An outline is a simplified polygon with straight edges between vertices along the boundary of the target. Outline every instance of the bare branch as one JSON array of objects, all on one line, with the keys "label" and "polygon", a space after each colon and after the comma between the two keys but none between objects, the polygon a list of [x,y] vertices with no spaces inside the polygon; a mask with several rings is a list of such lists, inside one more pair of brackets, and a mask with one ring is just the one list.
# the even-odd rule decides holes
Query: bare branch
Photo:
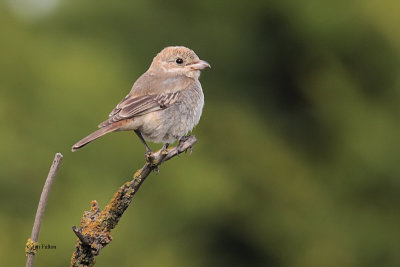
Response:
[{"label": "bare branch", "polygon": [[45,210],[47,204],[50,191],[63,157],[61,153],[56,153],[52,165],[50,169],[42,191],[36,214],[34,223],[30,239],[27,240],[26,247],[27,259],[26,266],[29,267],[33,266],[34,261],[34,257],[36,253],[36,249],[35,246],[37,243],[44,214]]},{"label": "bare branch", "polygon": [[177,145],[179,146],[168,149],[162,149],[154,153],[146,155],[146,162],[144,166],[135,173],[132,180],[124,184],[115,194],[107,206],[102,210],[100,210],[96,201],[92,201],[91,209],[83,214],[80,228],[73,226],[73,231],[78,237],[76,249],[71,258],[71,266],[94,266],[95,262],[95,258],[106,245],[111,242],[112,238],[109,232],[115,228],[123,214],[132,201],[132,199],[146,178],[152,171],[157,170],[162,163],[192,148],[197,141],[195,136],[188,136]]}]

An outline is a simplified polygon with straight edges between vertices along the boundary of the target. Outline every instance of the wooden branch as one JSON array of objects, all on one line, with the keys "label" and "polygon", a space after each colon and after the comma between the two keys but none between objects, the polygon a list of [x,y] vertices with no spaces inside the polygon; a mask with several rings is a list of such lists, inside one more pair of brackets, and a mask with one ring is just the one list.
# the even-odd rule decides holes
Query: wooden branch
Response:
[{"label": "wooden branch", "polygon": [[25,251],[27,255],[26,267],[32,267],[34,262],[34,257],[37,251],[37,247],[36,247],[43,218],[45,210],[47,204],[50,191],[63,157],[61,153],[56,153],[52,164],[50,169],[42,191],[38,206],[32,231],[31,236],[26,243],[26,247]]},{"label": "wooden branch", "polygon": [[124,184],[115,194],[107,206],[101,211],[96,200],[92,201],[91,209],[83,213],[80,229],[73,225],[73,230],[78,238],[75,251],[72,256],[71,261],[71,266],[94,266],[95,262],[95,256],[99,255],[101,249],[111,242],[112,238],[109,232],[116,227],[121,217],[132,201],[132,199],[148,175],[153,171],[158,171],[158,167],[164,162],[192,148],[196,141],[195,136],[189,136],[179,142],[178,146],[170,149],[162,149],[156,152],[146,155],[146,162],[144,166],[135,173],[132,180]]}]

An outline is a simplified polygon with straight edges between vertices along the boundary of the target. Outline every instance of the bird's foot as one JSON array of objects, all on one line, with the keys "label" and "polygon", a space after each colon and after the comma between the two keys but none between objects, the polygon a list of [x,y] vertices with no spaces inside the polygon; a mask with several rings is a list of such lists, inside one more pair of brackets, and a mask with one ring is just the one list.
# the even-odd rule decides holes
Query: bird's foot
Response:
[{"label": "bird's foot", "polygon": [[146,162],[146,164],[151,166],[153,171],[154,171],[158,174],[159,172],[158,161],[157,161],[154,153],[150,151],[145,154]]},{"label": "bird's foot", "polygon": [[147,164],[153,164],[155,158],[154,154],[151,150],[147,149],[145,150],[147,150],[145,154],[144,154],[146,161]]},{"label": "bird's foot", "polygon": [[165,143],[161,149],[160,148],[160,153],[164,155],[167,153],[169,145],[169,143]]},{"label": "bird's foot", "polygon": [[[184,136],[180,138],[178,145],[179,146],[185,142],[193,136],[191,135],[187,136]],[[190,150],[190,153],[189,154],[191,155],[193,151],[193,147],[191,146],[189,146]],[[186,149],[185,154],[187,151]]]},{"label": "bird's foot", "polygon": [[144,154],[146,159],[152,155],[153,153],[153,151],[147,146],[145,146],[146,150],[146,153]]},{"label": "bird's foot", "polygon": [[186,141],[192,136],[190,135],[188,136],[182,136],[179,141],[179,143],[181,143]]},{"label": "bird's foot", "polygon": [[[167,155],[169,144],[167,143],[165,143],[162,148],[158,151],[157,150],[156,154],[160,154],[162,155],[161,159],[158,160],[162,161],[163,158]],[[155,162],[154,158],[152,161],[153,166],[154,164],[155,166],[153,170],[158,174],[159,172],[159,162]]]},{"label": "bird's foot", "polygon": [[159,171],[159,166],[167,154],[169,145],[168,143],[165,143],[161,149],[159,151],[153,152],[149,149],[147,149],[147,151],[145,154],[146,164],[151,166],[153,171],[155,171],[158,175]]},{"label": "bird's foot", "polygon": [[164,145],[158,152],[147,151],[145,155],[146,160],[146,164],[151,166],[153,171],[157,173],[158,175],[159,171],[159,165],[161,160],[159,156],[159,154],[167,155],[167,149],[168,145],[166,146]]}]

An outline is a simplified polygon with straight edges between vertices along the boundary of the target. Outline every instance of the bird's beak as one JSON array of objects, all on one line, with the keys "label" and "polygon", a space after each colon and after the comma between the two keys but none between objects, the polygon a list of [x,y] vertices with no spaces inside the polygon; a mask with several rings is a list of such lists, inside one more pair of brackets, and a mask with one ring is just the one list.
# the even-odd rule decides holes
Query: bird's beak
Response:
[{"label": "bird's beak", "polygon": [[201,70],[207,68],[205,67],[211,68],[210,64],[207,62],[203,60],[199,60],[199,61],[190,65],[190,68],[194,70]]}]

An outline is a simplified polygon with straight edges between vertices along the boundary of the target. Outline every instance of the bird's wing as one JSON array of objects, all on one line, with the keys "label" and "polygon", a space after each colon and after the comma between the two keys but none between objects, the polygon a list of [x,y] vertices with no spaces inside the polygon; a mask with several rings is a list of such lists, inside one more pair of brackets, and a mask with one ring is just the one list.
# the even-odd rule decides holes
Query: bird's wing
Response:
[{"label": "bird's wing", "polygon": [[177,101],[179,93],[179,91],[176,92],[163,94],[149,95],[140,96],[134,97],[130,94],[127,95],[113,110],[109,115],[109,119],[100,124],[99,123],[99,127],[103,127],[110,124],[123,120],[128,119],[146,114],[152,112],[159,110],[165,109]]}]

